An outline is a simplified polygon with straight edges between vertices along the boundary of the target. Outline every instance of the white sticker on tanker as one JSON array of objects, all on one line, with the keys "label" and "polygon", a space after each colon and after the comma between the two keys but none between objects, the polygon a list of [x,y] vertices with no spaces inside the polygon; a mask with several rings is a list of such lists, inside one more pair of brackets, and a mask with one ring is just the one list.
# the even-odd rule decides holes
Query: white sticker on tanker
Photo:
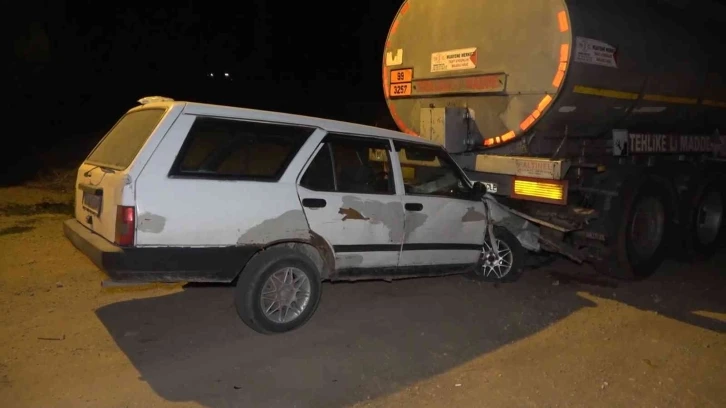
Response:
[{"label": "white sticker on tanker", "polygon": [[574,59],[577,62],[603,66],[617,68],[616,53],[617,49],[609,44],[596,40],[583,37],[576,37],[576,43]]},{"label": "white sticker on tanker", "polygon": [[477,48],[465,48],[463,49],[459,49],[433,53],[431,55],[431,72],[442,72],[462,70],[472,69],[476,68],[477,60]]}]

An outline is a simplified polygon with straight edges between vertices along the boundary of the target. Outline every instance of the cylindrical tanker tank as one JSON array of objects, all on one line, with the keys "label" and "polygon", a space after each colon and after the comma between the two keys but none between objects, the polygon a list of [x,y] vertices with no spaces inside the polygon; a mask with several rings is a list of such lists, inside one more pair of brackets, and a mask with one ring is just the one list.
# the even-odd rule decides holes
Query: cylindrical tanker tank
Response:
[{"label": "cylindrical tanker tank", "polygon": [[[705,11],[696,7],[680,8],[671,4],[677,0],[646,1],[638,0],[408,0],[402,5],[390,28],[383,57],[383,79],[385,96],[392,116],[401,130],[415,135],[420,132],[422,107],[465,107],[470,109],[475,125],[472,130],[476,148],[489,149],[498,154],[514,153],[520,136],[533,132],[547,139],[561,137],[565,132],[572,137],[599,137],[614,128],[653,133],[695,133],[726,129],[726,86],[724,82],[724,51],[719,39],[710,35]],[[547,154],[558,146],[554,143],[540,145],[539,154]]]}]

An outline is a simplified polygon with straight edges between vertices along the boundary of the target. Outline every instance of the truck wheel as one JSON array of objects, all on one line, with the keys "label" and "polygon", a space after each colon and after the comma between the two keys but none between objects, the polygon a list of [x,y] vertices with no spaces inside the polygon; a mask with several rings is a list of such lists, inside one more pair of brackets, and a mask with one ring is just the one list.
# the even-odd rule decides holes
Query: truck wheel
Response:
[{"label": "truck wheel", "polygon": [[239,316],[244,323],[257,332],[265,334],[284,333],[301,327],[311,318],[318,306],[321,296],[321,284],[320,275],[312,261],[306,256],[295,250],[285,247],[275,247],[259,252],[245,267],[237,283],[235,295],[235,305]]},{"label": "truck wheel", "polygon": [[662,263],[665,258],[668,247],[668,240],[672,223],[672,207],[669,195],[665,188],[653,181],[647,180],[624,197],[624,204],[620,211],[613,213],[612,221],[617,227],[612,248],[615,256],[610,257],[599,265],[598,269],[606,274],[617,278],[633,280],[643,279],[653,274]]},{"label": "truck wheel", "polygon": [[712,255],[721,243],[724,232],[724,217],[725,199],[723,190],[717,183],[710,183],[703,191],[697,199],[689,220],[690,234],[690,240],[692,244],[692,248],[696,253],[706,256]]},{"label": "truck wheel", "polygon": [[498,244],[498,252],[494,251],[488,233],[484,242],[480,262],[476,270],[466,275],[470,278],[477,281],[490,282],[513,282],[519,279],[523,273],[526,255],[526,251],[521,245],[516,237],[504,227],[498,226],[494,226],[494,234]]}]

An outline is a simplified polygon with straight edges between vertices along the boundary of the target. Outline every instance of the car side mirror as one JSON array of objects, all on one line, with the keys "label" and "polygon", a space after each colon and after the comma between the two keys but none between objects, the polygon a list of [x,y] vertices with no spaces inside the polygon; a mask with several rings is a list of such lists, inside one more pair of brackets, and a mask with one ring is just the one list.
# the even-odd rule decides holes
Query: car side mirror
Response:
[{"label": "car side mirror", "polygon": [[476,181],[473,183],[472,190],[472,198],[476,200],[480,200],[487,192],[487,189],[485,184],[481,182]]}]

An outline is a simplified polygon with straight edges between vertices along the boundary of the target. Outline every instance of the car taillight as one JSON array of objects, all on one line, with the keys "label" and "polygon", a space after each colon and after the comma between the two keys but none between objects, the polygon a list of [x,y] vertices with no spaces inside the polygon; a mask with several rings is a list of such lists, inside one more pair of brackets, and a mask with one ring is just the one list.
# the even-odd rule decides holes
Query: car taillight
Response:
[{"label": "car taillight", "polygon": [[135,228],[135,207],[131,206],[118,206],[117,210],[115,236],[115,243],[120,246],[133,246],[134,242]]}]

